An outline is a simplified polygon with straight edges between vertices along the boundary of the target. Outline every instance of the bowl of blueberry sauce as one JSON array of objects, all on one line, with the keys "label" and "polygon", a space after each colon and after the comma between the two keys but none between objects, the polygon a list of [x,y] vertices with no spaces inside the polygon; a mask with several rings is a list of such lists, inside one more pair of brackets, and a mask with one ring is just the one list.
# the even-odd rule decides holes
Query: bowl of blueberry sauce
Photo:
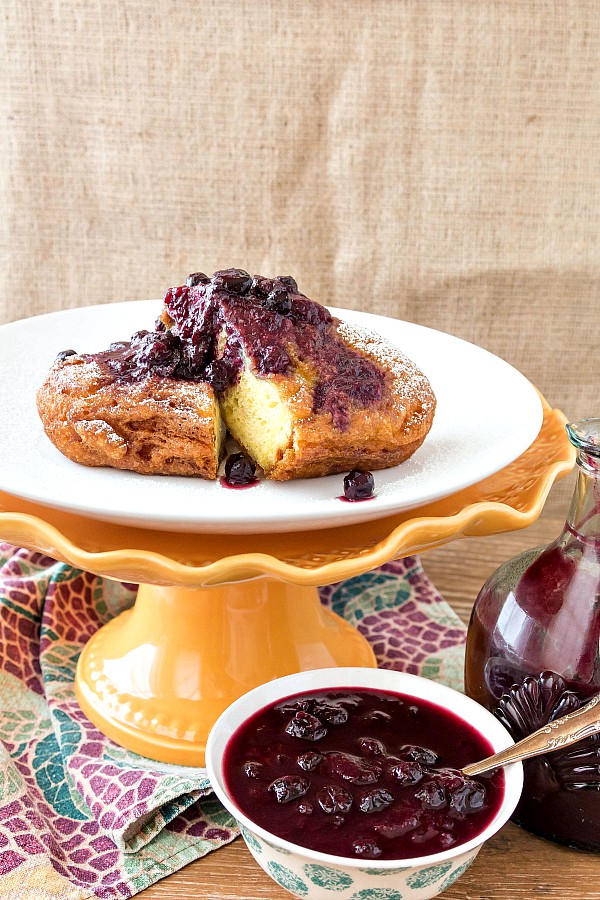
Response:
[{"label": "bowl of blueberry sauce", "polygon": [[262,868],[281,886],[293,894],[310,900],[334,896],[342,900],[369,900],[378,896],[390,900],[425,900],[442,892],[470,866],[483,844],[505,824],[519,800],[523,777],[520,763],[478,778],[465,777],[460,769],[514,743],[502,724],[479,704],[455,690],[420,677],[387,670],[354,667],[315,670],[290,675],[261,685],[235,701],[214,724],[206,747],[206,765],[215,794],[236,819],[249,850]]}]

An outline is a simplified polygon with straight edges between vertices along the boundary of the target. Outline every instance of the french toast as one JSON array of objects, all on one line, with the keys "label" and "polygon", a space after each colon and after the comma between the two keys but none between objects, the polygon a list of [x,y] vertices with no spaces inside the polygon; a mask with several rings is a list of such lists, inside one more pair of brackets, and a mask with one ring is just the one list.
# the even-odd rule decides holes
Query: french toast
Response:
[{"label": "french toast", "polygon": [[55,361],[37,395],[38,410],[48,437],[63,454],[75,462],[90,466],[106,466],[145,474],[186,475],[215,479],[223,449],[225,430],[214,389],[204,382],[194,382],[151,373],[135,381],[116,377],[94,356],[72,354]]},{"label": "french toast", "polygon": [[225,428],[271,480],[286,480],[322,476],[357,468],[380,469],[398,465],[415,452],[431,428],[436,402],[428,379],[410,359],[379,336],[338,320],[323,306],[302,295],[290,275],[269,279],[231,268],[208,276],[196,272],[182,285],[166,292],[163,310],[153,332],[137,332],[130,342],[118,342],[101,354],[67,356],[56,361],[38,395],[38,408],[48,436],[67,457],[88,465],[107,465],[148,474],[185,474],[216,479]]}]

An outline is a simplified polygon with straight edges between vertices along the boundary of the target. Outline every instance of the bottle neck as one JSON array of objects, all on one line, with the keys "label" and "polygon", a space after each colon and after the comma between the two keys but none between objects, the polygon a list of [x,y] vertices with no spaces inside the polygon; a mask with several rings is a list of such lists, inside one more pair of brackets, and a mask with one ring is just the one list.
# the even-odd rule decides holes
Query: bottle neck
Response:
[{"label": "bottle neck", "polygon": [[567,531],[576,536],[584,539],[586,543],[596,545],[600,550],[600,457],[579,451],[577,462],[577,480],[566,522]]}]

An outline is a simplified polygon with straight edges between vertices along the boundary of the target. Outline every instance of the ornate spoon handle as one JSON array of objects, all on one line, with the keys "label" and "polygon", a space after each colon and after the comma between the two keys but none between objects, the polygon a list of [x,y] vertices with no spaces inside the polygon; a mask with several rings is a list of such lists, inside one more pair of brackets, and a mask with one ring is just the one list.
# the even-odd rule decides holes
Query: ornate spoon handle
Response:
[{"label": "ornate spoon handle", "polygon": [[476,775],[507,764],[547,753],[568,745],[600,732],[600,693],[578,710],[554,721],[523,739],[512,746],[479,762],[465,766],[462,771],[467,776]]}]

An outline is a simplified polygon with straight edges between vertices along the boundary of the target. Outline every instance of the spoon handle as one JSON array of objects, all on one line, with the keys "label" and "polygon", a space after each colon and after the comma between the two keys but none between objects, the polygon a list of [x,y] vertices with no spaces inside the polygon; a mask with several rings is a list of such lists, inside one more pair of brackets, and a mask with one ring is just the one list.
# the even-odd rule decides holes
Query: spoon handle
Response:
[{"label": "spoon handle", "polygon": [[600,732],[600,693],[581,708],[550,723],[510,747],[479,762],[468,765],[461,770],[468,776],[476,775],[507,764],[553,751]]}]

